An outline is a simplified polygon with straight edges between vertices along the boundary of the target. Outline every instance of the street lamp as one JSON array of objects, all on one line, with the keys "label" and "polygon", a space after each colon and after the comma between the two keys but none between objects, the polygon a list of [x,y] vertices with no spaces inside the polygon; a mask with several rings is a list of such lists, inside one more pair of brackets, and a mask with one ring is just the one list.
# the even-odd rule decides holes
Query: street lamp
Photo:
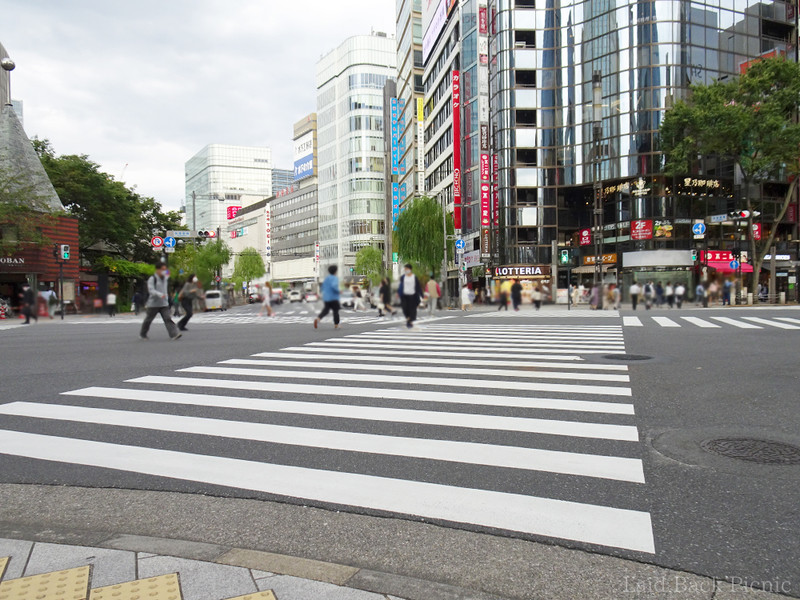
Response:
[{"label": "street lamp", "polygon": [[[11,59],[5,56],[0,62],[0,66],[5,71],[9,72],[15,69],[15,62]],[[11,103],[11,92],[10,77],[9,75],[7,93],[7,97],[3,99],[5,104],[10,105]]]},{"label": "street lamp", "polygon": [[[593,218],[594,240],[594,270],[593,285],[599,288],[602,278],[602,265],[601,244],[603,212],[602,203],[601,168],[602,107],[602,76],[600,70],[594,70],[592,77],[592,112],[594,153],[593,174]],[[598,308],[602,307],[602,293],[599,289],[598,298]]]}]

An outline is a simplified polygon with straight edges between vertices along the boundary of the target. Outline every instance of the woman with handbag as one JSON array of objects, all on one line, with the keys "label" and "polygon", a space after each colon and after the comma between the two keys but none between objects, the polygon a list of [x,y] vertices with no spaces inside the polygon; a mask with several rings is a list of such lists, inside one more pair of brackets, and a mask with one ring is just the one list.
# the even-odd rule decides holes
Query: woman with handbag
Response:
[{"label": "woman with handbag", "polygon": [[185,313],[184,317],[178,322],[178,328],[182,331],[187,331],[187,325],[193,314],[194,300],[205,298],[199,279],[193,274],[191,274],[178,295],[179,302]]}]

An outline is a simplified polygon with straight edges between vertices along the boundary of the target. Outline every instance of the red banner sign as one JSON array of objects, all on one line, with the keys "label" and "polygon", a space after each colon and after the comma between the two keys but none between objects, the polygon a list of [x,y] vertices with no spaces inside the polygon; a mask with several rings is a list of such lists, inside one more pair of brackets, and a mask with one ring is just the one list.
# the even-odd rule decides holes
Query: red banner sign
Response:
[{"label": "red banner sign", "polygon": [[233,206],[231,207],[227,207],[227,219],[230,220],[235,219],[238,213],[241,209],[243,207],[239,206]]},{"label": "red banner sign", "polygon": [[584,229],[579,232],[579,244],[582,246],[586,246],[592,244],[592,234],[590,229]]},{"label": "red banner sign", "polygon": [[734,256],[732,252],[726,251],[713,250],[708,252],[704,251],[700,251],[700,261],[705,262],[714,261],[729,262],[734,260]]},{"label": "red banner sign", "polygon": [[488,34],[488,11],[487,7],[479,7],[479,34],[484,35]]},{"label": "red banner sign", "polygon": [[480,177],[481,181],[490,181],[490,158],[488,154],[481,154],[480,159]]},{"label": "red banner sign", "polygon": [[635,220],[631,222],[631,240],[643,240],[652,239],[653,235],[653,220]]},{"label": "red banner sign", "polygon": [[461,176],[461,127],[460,110],[461,90],[460,71],[454,70],[452,74],[453,129],[453,189],[454,211],[454,227],[457,234],[462,228],[462,217],[461,212],[462,202],[461,189],[462,185]]},{"label": "red banner sign", "polygon": [[759,223],[755,223],[752,225],[753,235],[753,239],[756,241],[760,241],[762,238],[762,225]]}]

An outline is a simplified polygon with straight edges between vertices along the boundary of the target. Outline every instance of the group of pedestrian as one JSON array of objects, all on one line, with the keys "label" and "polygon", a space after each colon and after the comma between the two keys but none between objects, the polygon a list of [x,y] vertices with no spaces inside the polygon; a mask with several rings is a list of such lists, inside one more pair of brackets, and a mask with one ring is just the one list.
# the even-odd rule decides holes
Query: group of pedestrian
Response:
[{"label": "group of pedestrian", "polygon": [[660,308],[665,306],[670,309],[677,307],[678,309],[682,308],[686,293],[686,287],[680,282],[674,285],[669,281],[663,284],[659,281],[654,284],[652,280],[648,280],[643,286],[634,280],[629,289],[629,293],[631,300],[633,310],[637,309],[639,304],[642,300],[647,311],[654,307]]},{"label": "group of pedestrian", "polygon": [[[185,283],[177,293],[175,298],[185,313],[177,324],[173,320],[170,309],[171,302],[169,294],[169,274],[165,263],[158,263],[154,274],[147,281],[147,297],[144,303],[145,317],[140,330],[140,339],[147,340],[152,321],[160,314],[171,340],[179,340],[182,336],[182,332],[188,331],[187,326],[193,315],[195,303],[204,299],[205,295],[202,285],[198,277],[193,274],[189,275]],[[142,305],[141,294],[134,294],[134,302],[137,308]]]}]

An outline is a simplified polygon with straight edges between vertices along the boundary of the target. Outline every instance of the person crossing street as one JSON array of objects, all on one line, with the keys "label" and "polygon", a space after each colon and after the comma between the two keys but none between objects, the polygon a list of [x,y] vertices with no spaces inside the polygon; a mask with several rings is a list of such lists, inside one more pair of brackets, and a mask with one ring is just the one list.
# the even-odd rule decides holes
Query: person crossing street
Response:
[{"label": "person crossing street", "polygon": [[197,277],[193,274],[191,274],[181,290],[178,297],[185,314],[183,318],[178,323],[178,329],[181,331],[187,331],[187,326],[189,321],[193,315],[194,304],[195,300],[205,298],[202,287]]},{"label": "person crossing street", "polygon": [[400,279],[398,291],[401,301],[402,309],[409,329],[413,328],[415,322],[417,318],[417,310],[423,296],[423,289],[420,281],[414,273],[411,264],[406,264],[404,274]]},{"label": "person crossing street", "polygon": [[182,335],[170,315],[169,296],[169,277],[166,264],[158,262],[155,274],[149,278],[147,283],[148,297],[145,305],[146,309],[146,315],[140,331],[141,340],[147,340],[150,327],[157,314],[161,316],[171,340],[179,340]]},{"label": "person crossing street", "polygon": [[324,307],[320,314],[314,321],[314,328],[317,329],[321,320],[325,318],[330,312],[333,312],[334,327],[338,330],[340,322],[340,299],[341,295],[339,279],[336,274],[338,270],[337,265],[331,265],[328,269],[329,274],[322,283],[322,298],[324,303]]}]

